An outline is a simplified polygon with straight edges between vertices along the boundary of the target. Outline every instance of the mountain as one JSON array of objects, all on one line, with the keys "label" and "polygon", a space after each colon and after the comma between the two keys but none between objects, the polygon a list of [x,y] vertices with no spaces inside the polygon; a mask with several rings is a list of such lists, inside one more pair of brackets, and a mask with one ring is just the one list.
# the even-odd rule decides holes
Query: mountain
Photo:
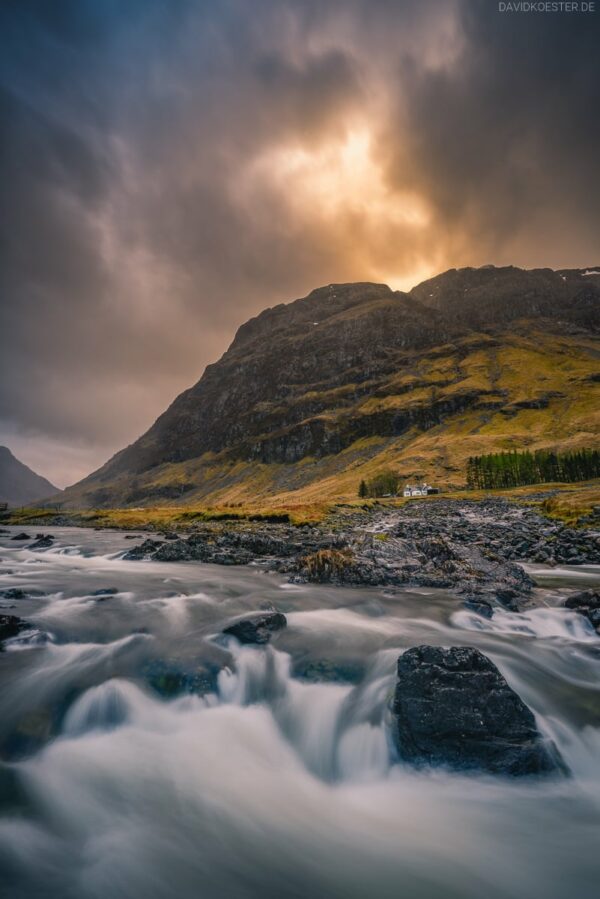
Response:
[{"label": "mountain", "polygon": [[440,484],[464,484],[464,466],[467,456],[502,448],[572,448],[599,444],[600,269],[552,271],[488,266],[447,271],[404,293],[373,283],[329,284],[292,303],[271,307],[241,326],[228,350],[190,389],[182,393],[143,436],[63,495],[65,508],[201,503],[225,504],[355,496],[358,480],[391,465],[405,476],[425,475]]},{"label": "mountain", "polygon": [[58,493],[58,489],[47,480],[34,472],[15,457],[7,447],[0,446],[0,502],[7,503],[11,506],[22,506],[37,502]]}]

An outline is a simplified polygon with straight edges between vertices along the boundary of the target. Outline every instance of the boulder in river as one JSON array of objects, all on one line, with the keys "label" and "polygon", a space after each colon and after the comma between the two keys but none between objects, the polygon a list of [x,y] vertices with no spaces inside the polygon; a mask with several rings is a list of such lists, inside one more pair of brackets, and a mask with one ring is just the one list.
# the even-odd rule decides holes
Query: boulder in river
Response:
[{"label": "boulder in river", "polygon": [[590,589],[582,592],[579,592],[568,597],[564,604],[566,608],[573,610],[586,617],[600,635],[600,591]]},{"label": "boulder in river", "polygon": [[50,534],[37,534],[34,543],[29,545],[28,549],[35,550],[44,548],[48,548],[53,546],[54,536]]},{"label": "boulder in river", "polygon": [[287,618],[280,612],[274,610],[256,614],[240,619],[223,630],[224,634],[234,637],[244,644],[265,644],[269,642],[273,633],[287,626]]},{"label": "boulder in river", "polygon": [[12,587],[0,591],[0,597],[9,600],[18,600],[39,597],[46,595],[42,590],[31,588],[26,588]]},{"label": "boulder in river", "polygon": [[170,658],[168,659],[155,659],[148,662],[143,666],[142,673],[144,679],[153,690],[160,695],[169,698],[186,693],[202,695],[216,691],[219,667],[213,664],[193,662]]},{"label": "boulder in river", "polygon": [[401,759],[419,766],[438,765],[460,770],[479,770],[495,774],[512,775],[546,774],[566,770],[557,750],[543,739],[536,726],[534,715],[508,683],[490,659],[473,647],[441,647],[422,645],[408,650],[398,659],[398,679],[393,704],[398,749]]},{"label": "boulder in river", "polygon": [[11,615],[0,615],[0,644],[5,640],[13,638],[23,631],[29,629],[31,626],[25,621],[17,616]]},{"label": "boulder in river", "polygon": [[466,609],[475,613],[478,615],[487,619],[492,619],[494,610],[490,602],[479,597],[472,597],[465,600],[463,604]]},{"label": "boulder in river", "polygon": [[22,541],[31,539],[31,535],[28,534],[24,532],[22,532],[15,535],[11,538],[14,541]]}]

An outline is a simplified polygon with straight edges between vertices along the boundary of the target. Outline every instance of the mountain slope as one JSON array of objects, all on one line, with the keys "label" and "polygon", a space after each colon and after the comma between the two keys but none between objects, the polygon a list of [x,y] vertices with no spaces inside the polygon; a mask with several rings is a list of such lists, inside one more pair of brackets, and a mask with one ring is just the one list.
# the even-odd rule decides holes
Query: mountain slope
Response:
[{"label": "mountain slope", "polygon": [[7,503],[11,506],[21,506],[37,502],[57,493],[58,489],[46,479],[38,475],[16,458],[7,447],[0,446],[0,502]]},{"label": "mountain slope", "polygon": [[246,502],[266,497],[349,496],[355,493],[357,480],[390,463],[407,475],[423,473],[442,483],[461,483],[467,455],[509,446],[558,447],[598,444],[598,332],[600,328],[600,275],[597,270],[550,271],[490,267],[452,270],[420,284],[407,295],[372,283],[327,285],[292,303],[268,309],[241,327],[227,352],[193,387],[181,394],[146,434],[64,495],[68,507],[153,504],[163,502]]}]

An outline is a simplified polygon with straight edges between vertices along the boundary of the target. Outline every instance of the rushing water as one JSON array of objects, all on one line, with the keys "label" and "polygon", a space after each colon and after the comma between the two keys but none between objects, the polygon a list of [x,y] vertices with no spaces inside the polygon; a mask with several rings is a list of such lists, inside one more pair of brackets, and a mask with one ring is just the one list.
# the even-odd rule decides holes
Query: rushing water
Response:
[{"label": "rushing water", "polygon": [[[565,899],[597,896],[600,879],[600,640],[582,617],[557,607],[569,588],[599,584],[599,570],[532,570],[539,583],[535,609],[519,615],[499,611],[490,622],[463,609],[459,600],[442,591],[350,589],[290,585],[254,566],[242,568],[124,561],[121,553],[133,544],[121,534],[55,528],[56,547],[35,553],[4,536],[0,538],[0,590],[12,587],[43,591],[45,596],[0,601],[1,611],[29,618],[38,629],[10,642],[0,657],[0,894],[5,897],[68,899],[346,899],[497,899]],[[445,645],[473,644],[489,655],[537,716],[539,727],[556,741],[572,772],[570,779],[519,780],[412,770],[393,762],[388,706],[398,654],[405,648],[424,642]],[[219,636],[225,621],[272,603],[286,613],[289,625],[269,648],[242,647]],[[203,695],[179,694],[164,673],[193,671],[204,671]],[[91,594],[106,587],[118,591],[104,598]]]}]

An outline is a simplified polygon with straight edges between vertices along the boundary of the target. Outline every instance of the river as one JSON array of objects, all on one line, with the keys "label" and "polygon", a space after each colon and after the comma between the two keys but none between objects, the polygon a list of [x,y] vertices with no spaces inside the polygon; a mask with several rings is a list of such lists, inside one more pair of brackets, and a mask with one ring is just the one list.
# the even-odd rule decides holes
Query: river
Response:
[{"label": "river", "polygon": [[[462,608],[459,598],[439,590],[381,590],[290,584],[256,566],[238,567],[122,560],[132,541],[119,532],[56,528],[53,548],[34,552],[5,535],[0,538],[0,592],[17,586],[33,596],[0,600],[0,613],[23,616],[36,626],[8,643],[0,656],[0,895],[16,899],[364,899],[561,899],[597,897],[600,871],[600,641],[584,617],[557,607],[570,589],[600,584],[599,568],[529,569],[538,582],[532,610],[519,614],[499,611],[490,622]],[[419,643],[476,646],[488,655],[535,713],[540,729],[555,741],[572,773],[569,778],[520,780],[411,769],[394,761],[388,708],[399,653]],[[273,604],[286,614],[289,623],[269,647],[241,647],[219,633],[234,616]],[[178,690],[193,683],[197,694]]]}]

